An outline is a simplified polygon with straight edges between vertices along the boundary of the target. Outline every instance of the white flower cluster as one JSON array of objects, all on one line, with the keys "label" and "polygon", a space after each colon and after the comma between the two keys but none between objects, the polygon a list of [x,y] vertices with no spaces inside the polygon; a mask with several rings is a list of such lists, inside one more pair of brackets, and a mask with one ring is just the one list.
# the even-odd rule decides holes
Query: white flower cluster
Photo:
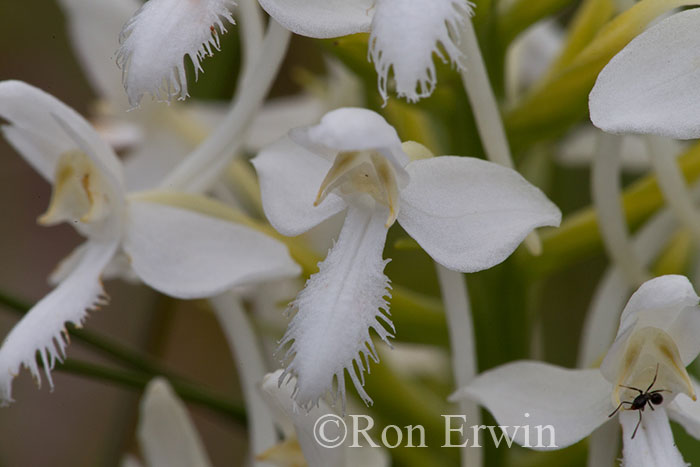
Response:
[{"label": "white flower cluster", "polygon": [[[257,459],[289,465],[389,465],[385,451],[361,454],[350,449],[320,449],[310,434],[316,417],[346,408],[346,377],[365,404],[373,403],[364,377],[380,359],[372,334],[387,343],[402,330],[391,317],[392,285],[384,271],[387,236],[396,223],[436,263],[449,330],[457,390],[451,399],[478,420],[478,404],[488,409],[501,425],[552,425],[557,438],[543,442],[563,448],[612,425],[607,420],[617,415],[623,430],[625,466],[685,466],[670,433],[669,417],[695,436],[700,435],[700,409],[695,402],[700,387],[686,369],[700,353],[700,300],[687,277],[672,274],[654,278],[646,267],[667,236],[663,225],[676,222],[672,215],[651,221],[633,242],[627,238],[626,225],[615,198],[618,170],[599,154],[612,147],[620,158],[621,139],[597,133],[579,161],[593,153],[593,198],[599,213],[602,240],[613,261],[584,329],[580,369],[571,370],[536,361],[513,362],[477,374],[476,349],[463,275],[499,266],[523,243],[536,255],[543,247],[535,229],[560,226],[562,214],[546,195],[513,168],[509,146],[471,23],[475,5],[466,0],[258,0],[150,0],[142,5],[132,0],[62,0],[75,50],[101,101],[91,122],[52,96],[22,81],[0,81],[0,113],[3,136],[52,187],[50,203],[38,222],[46,226],[67,222],[85,239],[50,276],[55,287],[20,320],[0,345],[0,405],[12,403],[12,380],[25,366],[38,382],[66,357],[67,322],[80,326],[92,310],[109,302],[100,278],[134,279],[172,298],[208,298],[229,339],[244,387],[252,450]],[[699,9],[674,14],[637,37],[606,65],[590,95],[590,121],[605,132],[653,135],[634,140],[649,151],[662,190],[677,218],[700,236],[700,221],[667,145],[658,135],[679,139],[700,138]],[[360,80],[337,61],[327,61],[327,78],[310,83],[301,95],[264,101],[286,53],[291,33],[322,39],[368,32],[367,56],[376,68],[380,104],[395,98],[407,109],[439,88],[435,58],[449,63],[461,73],[487,160],[464,155],[435,155],[421,143],[402,141],[389,116],[366,108]],[[147,465],[204,466],[211,463],[182,405],[166,381],[157,379],[148,386],[142,404],[139,439]],[[186,56],[193,63],[196,77],[206,66],[205,58],[221,48],[221,35],[234,26],[240,28],[244,60],[232,104],[172,103],[188,97]],[[507,97],[515,101],[550,66],[564,36],[550,23],[519,48]],[[289,288],[297,297],[287,306],[291,318],[277,348],[280,368],[269,367],[259,348],[260,332],[244,309],[243,298],[271,302],[288,297]],[[484,462],[478,449],[461,452],[469,466]],[[238,156],[250,153],[254,174]],[[146,94],[169,105],[142,102]],[[260,7],[270,16],[266,28]],[[529,444],[516,432],[514,441]],[[129,457],[126,466],[142,462]]]}]

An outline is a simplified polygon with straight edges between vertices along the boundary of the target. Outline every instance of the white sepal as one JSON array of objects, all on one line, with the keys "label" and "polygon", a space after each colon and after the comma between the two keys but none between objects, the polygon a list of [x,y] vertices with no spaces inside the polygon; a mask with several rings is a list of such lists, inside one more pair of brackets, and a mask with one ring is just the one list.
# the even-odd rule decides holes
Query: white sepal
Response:
[{"label": "white sepal", "polygon": [[123,73],[123,82],[132,106],[138,106],[144,94],[148,93],[158,100],[169,101],[176,96],[184,100],[188,95],[184,57],[189,56],[193,63],[197,75],[202,69],[200,61],[205,57],[213,55],[213,49],[219,49],[220,45],[219,35],[226,32],[224,22],[235,24],[230,10],[234,4],[232,0],[149,0],[125,25],[120,35],[121,46],[118,52],[117,61]]},{"label": "white sepal", "polygon": [[700,137],[700,88],[698,84],[700,69],[697,65],[700,37],[697,32],[700,21],[700,10],[691,9],[670,16],[638,36],[611,60],[601,72],[590,95],[589,104],[591,120],[597,126],[605,131],[613,133],[637,133],[662,135],[677,139],[694,139]]},{"label": "white sepal", "polygon": [[372,17],[376,0],[259,0],[260,5],[269,15],[286,28],[297,34],[309,37],[320,38],[332,38],[362,32],[369,32]]},{"label": "white sepal", "polygon": [[36,354],[39,353],[41,364],[51,387],[53,386],[50,371],[57,360],[62,361],[68,341],[65,323],[70,322],[77,326],[81,325],[87,315],[87,311],[96,309],[105,304],[106,300],[99,277],[102,270],[113,256],[117,247],[116,243],[102,243],[92,242],[87,244],[79,265],[69,274],[61,284],[36,304],[9,333],[0,347],[0,405],[6,405],[12,402],[11,389],[12,379],[18,374],[21,364],[29,369],[39,385],[41,380]]},{"label": "white sepal", "polygon": [[234,286],[294,276],[299,273],[299,268],[291,259],[285,246],[280,242],[250,228],[188,210],[157,203],[135,200],[130,203],[128,226],[123,248],[130,257],[132,268],[145,283],[159,291],[178,298],[200,298],[216,295]]},{"label": "white sepal", "polygon": [[289,361],[285,374],[298,377],[294,397],[299,405],[308,409],[328,392],[340,394],[343,404],[345,399],[345,374],[346,369],[361,398],[368,404],[372,401],[363,388],[365,368],[369,368],[369,360],[379,361],[370,334],[372,328],[384,342],[393,335],[384,326],[393,328],[388,313],[389,280],[383,273],[386,261],[381,258],[387,232],[385,225],[388,210],[351,206],[337,242],[319,267],[319,272],[311,276],[306,285],[291,306],[296,312],[280,345],[280,349],[287,347],[284,360]]},{"label": "white sepal", "polygon": [[397,95],[413,102],[428,96],[433,92],[437,79],[433,57],[435,53],[441,60],[446,61],[440,46],[447,54],[452,63],[459,65],[461,53],[455,39],[458,35],[464,21],[468,21],[472,11],[473,4],[466,0],[433,0],[429,2],[422,0],[377,0],[369,44],[369,55],[374,63],[378,74],[379,92],[385,101],[388,95],[389,70],[393,69]]},{"label": "white sepal", "polygon": [[473,158],[449,156],[442,156],[411,162],[406,168],[410,176],[410,183],[401,193],[398,221],[407,232],[439,263],[450,269],[466,272],[473,272],[489,268],[505,260],[534,228],[542,226],[558,226],[561,219],[561,212],[541,191],[529,183],[515,171],[496,164]]},{"label": "white sepal", "polygon": [[348,204],[339,196],[331,192],[318,206],[313,205],[319,189],[331,165],[330,161],[293,142],[287,137],[283,137],[277,142],[261,151],[252,161],[259,178],[263,206],[266,216],[274,228],[283,235],[295,236],[303,233],[344,209]]},{"label": "white sepal", "polygon": [[642,417],[642,421],[633,440],[632,435],[639,420],[639,411],[625,411],[619,415],[623,431],[623,454],[622,467],[684,467],[688,465],[683,459],[676,446],[665,409],[659,406],[655,410],[645,410]]},{"label": "white sepal", "polygon": [[208,467],[212,465],[207,455],[203,444],[188,414],[185,406],[175,393],[167,381],[162,378],[155,378],[147,385],[140,407],[140,414],[138,428],[138,437],[140,446],[148,467]]},{"label": "white sepal", "polygon": [[[507,364],[485,372],[478,376],[470,383],[456,392],[450,399],[454,401],[466,398],[476,400],[492,413],[500,425],[506,426],[509,435],[517,443],[534,449],[561,448],[574,444],[588,435],[607,420],[612,408],[610,401],[610,386],[597,369],[583,370],[570,370],[539,362],[521,361]],[[535,427],[539,425],[545,427],[550,424],[554,430],[542,429],[542,435],[538,438]]]},{"label": "white sepal", "polygon": [[53,182],[56,167],[62,155],[71,151],[79,150],[85,153],[107,178],[115,185],[114,189],[119,191],[123,183],[123,175],[120,162],[114,153],[85,119],[72,109],[51,95],[35,87],[21,81],[9,80],[0,82],[0,117],[9,121],[10,125],[2,126],[3,133],[30,165],[48,181]]},{"label": "white sepal", "polygon": [[353,107],[344,107],[326,113],[318,124],[307,128],[294,129],[290,133],[291,140],[322,156],[334,159],[338,153],[353,151],[376,150],[389,160],[396,171],[403,187],[407,182],[407,176],[403,168],[409,161],[408,156],[403,152],[400,139],[395,129],[379,114],[368,109]]}]

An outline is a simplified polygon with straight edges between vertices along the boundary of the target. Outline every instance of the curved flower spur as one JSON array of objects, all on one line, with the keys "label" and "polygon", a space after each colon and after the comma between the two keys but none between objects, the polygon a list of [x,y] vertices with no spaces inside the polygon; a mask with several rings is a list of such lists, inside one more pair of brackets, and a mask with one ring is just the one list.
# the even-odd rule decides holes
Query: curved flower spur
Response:
[{"label": "curved flower spur", "polygon": [[360,108],[342,108],[326,114],[318,125],[295,130],[261,152],[253,161],[259,176],[264,210],[271,223],[280,233],[290,236],[299,235],[337,213],[346,210],[345,221],[337,241],[291,306],[296,312],[282,341],[288,362],[286,374],[298,377],[294,397],[299,405],[309,408],[333,386],[345,400],[345,369],[363,400],[368,404],[372,400],[362,387],[364,370],[370,359],[378,360],[370,335],[371,328],[384,340],[392,337],[393,327],[389,318],[389,279],[382,273],[386,262],[382,255],[388,229],[396,220],[437,262],[453,270],[472,272],[489,268],[504,261],[534,227],[559,225],[561,213],[543,194],[514,171],[479,159],[452,156],[428,157],[412,161],[404,150],[396,131],[379,114]]},{"label": "curved flower spur", "polygon": [[[522,446],[538,449],[561,448],[577,443],[618,412],[623,432],[623,465],[637,467],[686,466],[674,443],[669,423],[669,417],[682,425],[694,438],[700,436],[700,405],[695,401],[699,383],[692,380],[685,369],[700,353],[700,314],[699,299],[687,278],[670,274],[647,281],[631,297],[622,314],[616,339],[605,356],[599,369],[571,370],[540,362],[526,361],[510,363],[483,373],[452,396],[452,400],[466,398],[475,400],[491,411],[500,425],[511,427],[506,435]],[[626,403],[655,389],[663,389],[662,398],[651,401],[655,410],[644,411],[643,418],[638,409]],[[553,430],[542,429],[540,439],[533,435],[536,426],[551,426]],[[621,405],[620,411],[612,412]]]},{"label": "curved flower spur", "polygon": [[53,97],[36,88],[18,81],[0,82],[0,116],[10,122],[2,127],[3,135],[42,176],[53,183],[53,192],[47,212],[39,218],[39,223],[49,226],[68,221],[87,240],[69,255],[52,276],[59,285],[34,306],[6,337],[0,349],[0,405],[11,402],[11,384],[21,365],[28,367],[38,383],[40,378],[36,355],[38,351],[47,378],[51,384],[50,368],[64,356],[67,339],[64,323],[82,324],[88,310],[106,302],[99,276],[120,250],[127,255],[131,269],[144,283],[165,294],[180,298],[199,298],[213,296],[234,286],[298,274],[299,269],[281,243],[249,228],[165,203],[167,196],[157,196],[148,192],[129,194],[125,192],[121,163],[109,146],[80,115]]}]

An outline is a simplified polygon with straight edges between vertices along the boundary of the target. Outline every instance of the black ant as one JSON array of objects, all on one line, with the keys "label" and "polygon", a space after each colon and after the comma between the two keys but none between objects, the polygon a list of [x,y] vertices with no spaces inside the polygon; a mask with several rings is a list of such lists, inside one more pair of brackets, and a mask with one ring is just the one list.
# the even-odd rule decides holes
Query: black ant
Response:
[{"label": "black ant", "polygon": [[639,420],[630,439],[634,439],[634,438],[642,420],[642,413],[648,404],[652,411],[654,410],[654,405],[659,405],[663,403],[663,397],[661,392],[671,392],[663,388],[649,392],[654,385],[657,379],[659,366],[657,363],[654,377],[651,383],[644,392],[638,388],[621,385],[619,386],[625,388],[634,390],[639,392],[639,395],[635,397],[633,401],[622,401],[614,411],[609,416],[609,418],[615,415],[625,403],[630,405],[630,407],[624,410],[637,410],[639,413]]}]

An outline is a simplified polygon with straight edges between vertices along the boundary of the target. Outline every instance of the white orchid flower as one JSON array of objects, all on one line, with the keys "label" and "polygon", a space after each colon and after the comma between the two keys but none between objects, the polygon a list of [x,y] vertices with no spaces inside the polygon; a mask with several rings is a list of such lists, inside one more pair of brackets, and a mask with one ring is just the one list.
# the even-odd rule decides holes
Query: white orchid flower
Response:
[{"label": "white orchid flower", "polygon": [[127,456],[122,463],[122,467],[139,467],[143,465],[150,467],[208,467],[212,465],[201,440],[182,400],[177,396],[168,382],[163,378],[155,378],[148,383],[141,401],[137,431],[138,439],[145,465],[131,456]]},{"label": "white orchid flower", "polygon": [[479,159],[449,156],[410,161],[394,129],[379,115],[366,109],[344,108],[327,113],[318,125],[295,130],[259,154],[253,161],[259,175],[264,210],[271,224],[283,235],[297,236],[344,209],[348,211],[338,240],[292,305],[297,311],[281,344],[289,346],[287,372],[298,377],[295,399],[303,407],[310,407],[334,384],[343,399],[345,394],[344,375],[345,369],[365,402],[372,401],[361,387],[365,365],[378,358],[368,332],[372,328],[384,341],[393,335],[382,322],[391,328],[387,301],[389,281],[382,271],[387,261],[381,257],[388,230],[395,220],[438,262],[454,270],[472,272],[488,268],[504,260],[533,228],[560,223],[560,212],[543,194],[514,171]]},{"label": "white orchid flower", "polygon": [[225,23],[235,24],[231,11],[234,5],[232,0],[150,0],[125,24],[120,37],[121,46],[118,52],[117,61],[124,74],[124,84],[131,106],[137,106],[146,93],[159,100],[170,101],[174,96],[184,100],[188,95],[188,90],[183,57],[189,56],[197,74],[202,70],[200,62],[204,57],[213,55],[213,49],[219,50],[220,44],[219,35],[226,32]]},{"label": "white orchid flower", "polygon": [[329,38],[370,31],[368,55],[374,63],[378,76],[379,91],[384,100],[388,98],[389,74],[392,69],[397,95],[413,102],[430,95],[434,90],[437,79],[435,66],[433,62],[433,53],[445,62],[442,49],[453,63],[460,67],[461,53],[457,44],[459,32],[463,24],[471,15],[473,4],[465,0],[259,0],[260,5],[278,22],[296,34],[317,38]]},{"label": "white orchid flower", "polygon": [[164,198],[142,193],[128,194],[125,189],[121,164],[112,150],[80,115],[53,97],[36,88],[18,81],[0,82],[0,116],[10,122],[1,129],[6,138],[42,176],[54,184],[48,211],[38,219],[41,224],[49,226],[68,221],[88,240],[71,253],[54,275],[61,282],[54,290],[36,304],[6,337],[0,351],[0,403],[11,402],[11,382],[22,364],[40,381],[36,355],[38,351],[47,378],[51,384],[50,369],[64,355],[67,339],[64,323],[82,324],[88,311],[105,302],[99,276],[120,250],[128,257],[131,269],[144,283],[168,295],[180,298],[209,297],[237,285],[295,275],[299,270],[281,243],[244,226],[163,203]]},{"label": "white orchid flower", "polygon": [[[385,449],[369,447],[348,447],[353,440],[348,436],[345,442],[335,447],[322,446],[316,439],[315,424],[320,418],[336,414],[322,401],[309,411],[300,410],[293,398],[295,383],[293,378],[280,386],[279,382],[283,374],[283,370],[278,370],[265,376],[262,383],[262,394],[269,408],[274,414],[281,428],[284,437],[283,441],[257,456],[260,461],[284,467],[297,467],[307,465],[312,467],[329,466],[339,467],[346,466],[386,467],[390,465],[390,459]],[[325,435],[332,439],[339,433],[331,432],[334,425],[330,424]]]},{"label": "white orchid flower", "polygon": [[[470,398],[484,405],[507,430],[507,435],[519,444],[537,449],[561,448],[574,444],[588,435],[617,413],[623,430],[623,465],[633,467],[685,466],[682,457],[675,446],[669,424],[669,417],[679,423],[693,436],[700,437],[700,408],[695,400],[700,386],[690,378],[685,368],[700,354],[700,342],[697,338],[700,327],[700,300],[688,279],[682,276],[668,275],[646,281],[632,296],[623,311],[616,339],[607,353],[599,369],[570,370],[544,363],[531,361],[514,362],[485,372],[455,394],[453,399]],[[646,411],[637,410],[632,404],[640,401],[640,396],[647,396]]]}]

